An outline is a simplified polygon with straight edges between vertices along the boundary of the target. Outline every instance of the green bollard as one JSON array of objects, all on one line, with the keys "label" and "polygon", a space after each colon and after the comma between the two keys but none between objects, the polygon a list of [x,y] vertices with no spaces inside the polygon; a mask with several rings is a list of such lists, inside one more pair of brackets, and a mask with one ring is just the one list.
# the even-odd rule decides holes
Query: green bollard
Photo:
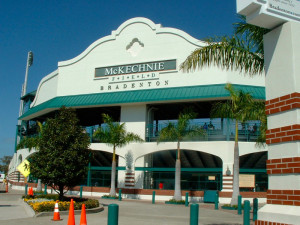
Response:
[{"label": "green bollard", "polygon": [[189,196],[188,192],[186,192],[185,197],[185,206],[188,207],[189,203],[188,198],[189,200]]},{"label": "green bollard", "polygon": [[47,195],[47,185],[45,185],[44,190],[44,195]]},{"label": "green bollard", "polygon": [[242,197],[240,194],[238,197],[238,214],[241,215],[242,213]]},{"label": "green bollard", "polygon": [[219,198],[218,193],[216,193],[215,198],[215,210],[218,210],[219,206],[218,208]]},{"label": "green bollard", "polygon": [[121,201],[122,201],[122,191],[123,190],[119,189],[119,195],[118,200]]},{"label": "green bollard", "polygon": [[25,196],[27,196],[28,192],[28,184],[26,184],[25,187]]},{"label": "green bollard", "polygon": [[152,198],[152,204],[155,204],[155,191],[153,191]]},{"label": "green bollard", "polygon": [[198,225],[199,208],[199,204],[191,204],[190,209],[190,225]]},{"label": "green bollard", "polygon": [[258,205],[258,200],[259,199],[255,198],[253,200],[253,221],[256,221],[257,219]]},{"label": "green bollard", "polygon": [[244,219],[243,217],[244,221],[243,221],[244,223],[242,224],[246,225],[250,225],[250,202],[249,200],[245,200],[244,203]]},{"label": "green bollard", "polygon": [[83,186],[80,186],[80,198],[82,198]]},{"label": "green bollard", "polygon": [[117,204],[110,204],[108,207],[108,221],[107,225],[118,225],[118,221],[119,207]]}]

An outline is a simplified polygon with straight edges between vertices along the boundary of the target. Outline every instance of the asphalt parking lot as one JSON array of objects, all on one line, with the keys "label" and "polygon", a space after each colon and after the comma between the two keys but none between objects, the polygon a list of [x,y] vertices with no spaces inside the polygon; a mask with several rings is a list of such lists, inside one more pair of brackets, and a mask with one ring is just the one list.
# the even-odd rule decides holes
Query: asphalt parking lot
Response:
[{"label": "asphalt parking lot", "polygon": [[[190,223],[190,207],[186,207],[183,205],[167,205],[162,202],[158,202],[153,205],[151,201],[131,200],[126,200],[121,201],[108,199],[99,199],[100,203],[104,206],[104,210],[102,212],[91,214],[87,214],[87,224],[92,225],[107,224],[108,208],[108,204],[119,204],[119,224],[122,225],[167,225],[171,224],[178,225],[186,225]],[[61,215],[62,221],[52,221],[53,216],[33,217],[32,212],[28,207],[21,199],[23,192],[21,191],[10,190],[9,193],[0,193],[0,225],[30,225],[34,224],[41,225],[54,225],[67,224],[68,219],[68,215]],[[199,225],[205,224],[208,225],[220,225],[243,224],[243,219],[242,215],[237,215],[236,211],[220,210],[214,210],[214,206],[211,204],[200,204],[199,211]],[[79,224],[80,219],[80,215],[76,215],[75,218],[76,224]]]}]

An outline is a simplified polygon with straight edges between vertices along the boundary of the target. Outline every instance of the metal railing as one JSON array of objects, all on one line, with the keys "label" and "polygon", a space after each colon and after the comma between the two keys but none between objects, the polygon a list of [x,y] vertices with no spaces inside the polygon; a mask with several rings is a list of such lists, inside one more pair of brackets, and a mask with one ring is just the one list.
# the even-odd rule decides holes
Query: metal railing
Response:
[{"label": "metal railing", "polygon": [[[193,128],[197,127],[198,129],[202,129],[204,135],[198,135],[191,137],[185,137],[183,141],[233,141],[235,138],[235,122],[225,119],[222,123],[221,120],[215,121],[210,121],[207,118],[207,122],[200,122],[194,121],[190,124],[190,128],[193,127]],[[238,125],[239,131],[238,129],[239,135],[239,141],[252,142],[256,142],[257,138],[260,134],[260,123],[257,121],[253,122],[252,121],[244,123],[239,123]],[[146,142],[156,142],[160,131],[168,125],[168,122],[164,121],[158,121],[158,123],[148,124],[146,126],[146,133],[145,138]],[[99,125],[93,126],[85,127],[86,132],[90,137],[91,143],[100,142],[93,137],[94,132],[98,129]],[[177,120],[170,121],[175,125],[177,124]]]},{"label": "metal railing", "polygon": [[[191,137],[187,137],[182,141],[233,141],[235,138],[235,122],[233,122],[228,120],[224,123],[220,122],[192,122],[189,127],[196,127],[204,131],[202,135],[198,135]],[[239,141],[255,142],[260,134],[260,122],[248,122],[246,123],[239,123],[238,127]],[[146,142],[156,142],[160,131],[168,125],[168,123],[163,123],[148,124],[146,127]],[[177,122],[171,121],[176,126]]]}]

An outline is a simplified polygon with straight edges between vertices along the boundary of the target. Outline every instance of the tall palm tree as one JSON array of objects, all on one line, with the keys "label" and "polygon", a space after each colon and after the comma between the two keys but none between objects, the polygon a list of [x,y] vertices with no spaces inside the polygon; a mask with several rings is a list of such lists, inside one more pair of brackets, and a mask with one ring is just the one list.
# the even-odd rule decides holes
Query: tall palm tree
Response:
[{"label": "tall palm tree", "polygon": [[245,122],[248,120],[255,120],[260,119],[261,113],[264,109],[264,103],[262,102],[255,101],[249,93],[246,93],[240,90],[234,90],[231,84],[226,84],[225,89],[229,91],[230,99],[224,102],[218,102],[213,105],[210,114],[212,118],[229,118],[235,120],[235,133],[234,154],[233,177],[233,192],[231,201],[230,205],[237,205],[239,192],[239,159],[238,130],[238,122]]},{"label": "tall palm tree", "polygon": [[203,135],[205,134],[205,131],[196,126],[191,126],[190,121],[196,117],[195,113],[191,111],[186,111],[179,114],[177,125],[171,122],[167,123],[169,124],[159,132],[158,141],[158,143],[164,141],[176,141],[177,143],[177,156],[175,170],[175,185],[174,198],[177,202],[178,201],[182,200],[181,189],[181,175],[180,144],[183,139],[184,138],[188,136]]},{"label": "tall palm tree", "polygon": [[260,74],[264,73],[264,62],[263,39],[263,35],[269,31],[268,29],[262,28],[246,23],[244,16],[240,16],[241,21],[234,24],[234,35],[230,37],[226,36],[211,38],[206,39],[207,45],[193,51],[181,65],[180,68],[185,71],[195,70],[197,68],[201,68],[212,65],[228,70],[235,70],[251,75]]},{"label": "tall palm tree", "polygon": [[114,196],[116,196],[115,182],[116,172],[116,148],[119,148],[124,146],[132,142],[140,142],[144,141],[139,136],[135,134],[130,132],[126,132],[125,125],[125,123],[121,123],[115,122],[113,120],[110,116],[106,114],[102,114],[103,120],[107,125],[107,127],[100,127],[95,131],[94,136],[96,138],[101,142],[113,147],[112,171],[111,176],[111,187],[109,195]]}]

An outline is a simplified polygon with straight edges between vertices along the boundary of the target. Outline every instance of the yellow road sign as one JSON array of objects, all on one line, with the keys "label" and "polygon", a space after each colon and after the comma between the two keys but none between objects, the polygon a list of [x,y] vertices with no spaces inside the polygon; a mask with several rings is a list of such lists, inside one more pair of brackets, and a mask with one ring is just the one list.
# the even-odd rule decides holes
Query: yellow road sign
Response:
[{"label": "yellow road sign", "polygon": [[30,170],[29,165],[30,164],[28,160],[24,160],[17,168],[18,169],[20,173],[22,173],[24,177],[26,177],[30,174]]}]

